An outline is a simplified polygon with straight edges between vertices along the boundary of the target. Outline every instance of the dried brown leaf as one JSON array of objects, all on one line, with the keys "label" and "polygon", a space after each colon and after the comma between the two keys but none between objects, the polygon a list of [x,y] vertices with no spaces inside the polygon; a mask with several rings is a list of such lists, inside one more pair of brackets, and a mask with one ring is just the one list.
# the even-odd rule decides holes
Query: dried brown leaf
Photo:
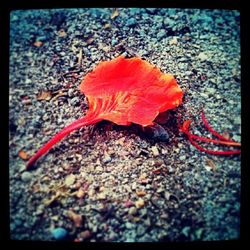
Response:
[{"label": "dried brown leaf", "polygon": [[43,91],[43,90],[39,92],[37,96],[37,100],[40,100],[38,101],[43,100],[50,100],[52,97],[51,91]]},{"label": "dried brown leaf", "polygon": [[114,11],[111,16],[111,19],[115,19],[118,15],[119,17],[119,13],[117,9],[115,10]]},{"label": "dried brown leaf", "polygon": [[72,219],[76,227],[81,227],[82,225],[83,220],[81,215],[77,214],[74,212],[70,210],[69,212],[68,210],[68,214],[67,212],[69,219],[70,217],[71,221]]},{"label": "dried brown leaf", "polygon": [[104,29],[107,29],[111,28],[111,24],[109,23],[107,23],[104,25]]},{"label": "dried brown leaf", "polygon": [[210,159],[207,160],[207,164],[214,172],[216,170],[216,166],[214,162]]},{"label": "dried brown leaf", "polygon": [[37,47],[41,47],[43,44],[44,43],[40,41],[36,41],[36,43],[35,41],[33,45]]}]

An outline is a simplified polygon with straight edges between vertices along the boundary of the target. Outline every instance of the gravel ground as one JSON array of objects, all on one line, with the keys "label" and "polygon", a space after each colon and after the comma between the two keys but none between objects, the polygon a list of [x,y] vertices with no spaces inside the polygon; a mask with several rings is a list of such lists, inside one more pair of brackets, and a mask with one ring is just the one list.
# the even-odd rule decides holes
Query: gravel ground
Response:
[{"label": "gravel ground", "polygon": [[[240,156],[214,156],[203,153],[194,148],[183,134],[178,131],[176,119],[180,114],[182,121],[188,118],[193,119],[192,133],[209,136],[201,121],[201,107],[205,106],[205,114],[215,130],[229,134],[234,140],[241,141],[240,52],[239,12],[230,10],[128,9],[106,9],[26,10],[12,11],[10,21],[9,144],[10,221],[11,239],[26,240],[49,240],[137,242],[216,240],[238,239],[240,234],[240,183],[241,165]],[[169,112],[168,119],[163,126],[169,134],[169,143],[161,142],[146,135],[139,126],[133,125],[129,127],[119,126],[104,121],[96,125],[86,127],[74,132],[51,149],[48,154],[38,161],[37,168],[28,172],[24,170],[26,159],[34,153],[58,131],[71,122],[84,115],[88,109],[85,97],[79,92],[78,87],[82,78],[102,60],[109,60],[121,54],[128,56],[140,56],[158,67],[164,72],[172,73],[185,93],[183,105]],[[213,144],[212,149],[220,149]]]}]

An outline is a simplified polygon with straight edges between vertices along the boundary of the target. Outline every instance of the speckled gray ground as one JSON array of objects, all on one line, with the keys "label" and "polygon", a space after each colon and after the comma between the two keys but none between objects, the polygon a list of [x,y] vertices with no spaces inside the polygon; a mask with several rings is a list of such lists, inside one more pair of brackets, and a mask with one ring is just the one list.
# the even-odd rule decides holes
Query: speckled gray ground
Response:
[{"label": "speckled gray ground", "polygon": [[[113,9],[70,9],[66,10],[23,10],[11,12],[10,22],[10,78],[9,115],[10,133],[9,148],[10,198],[10,226],[12,239],[52,240],[59,235],[54,229],[62,227],[68,232],[65,239],[76,241],[115,241],[119,242],[216,240],[235,239],[239,237],[240,212],[240,156],[214,156],[203,153],[194,148],[183,134],[178,131],[176,120],[178,114],[184,119],[189,118],[194,119],[193,132],[202,135],[209,135],[202,124],[200,117],[200,108],[204,105],[207,118],[215,129],[221,132],[227,131],[233,139],[240,141],[241,137],[240,56],[239,15],[238,11],[220,10],[136,9],[118,9],[118,15],[112,19]],[[45,156],[38,161],[37,168],[28,172],[24,172],[25,161],[19,157],[18,152],[22,150],[31,155],[58,131],[72,121],[84,115],[87,109],[86,99],[78,90],[79,83],[86,73],[91,71],[99,61],[112,59],[121,54],[142,57],[165,72],[174,74],[185,94],[184,103],[170,114],[170,119],[163,127],[169,132],[170,143],[159,142],[146,138],[137,126],[122,127],[105,122],[76,131],[59,143]],[[47,100],[37,100],[39,91],[49,91],[53,95]],[[75,78],[65,73],[75,71]],[[80,49],[83,55],[79,61]],[[219,149],[215,144],[212,148]]]}]

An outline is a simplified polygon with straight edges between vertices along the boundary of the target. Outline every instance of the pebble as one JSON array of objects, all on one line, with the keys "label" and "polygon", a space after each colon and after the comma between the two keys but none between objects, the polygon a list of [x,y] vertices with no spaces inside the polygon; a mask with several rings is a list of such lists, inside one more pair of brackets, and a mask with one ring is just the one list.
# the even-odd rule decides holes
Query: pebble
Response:
[{"label": "pebble", "polygon": [[111,42],[111,45],[114,46],[117,44],[117,41],[114,37]]},{"label": "pebble", "polygon": [[134,27],[136,24],[136,20],[133,18],[129,18],[126,23],[126,26],[130,27]]},{"label": "pebble", "polygon": [[127,222],[126,221],[125,226],[127,229],[131,229],[134,228],[134,224],[130,223],[131,222]]},{"label": "pebble", "polygon": [[104,156],[103,161],[102,159],[103,163],[105,163],[111,162],[112,159],[108,153],[105,153]]},{"label": "pebble", "polygon": [[74,89],[70,88],[68,91],[68,95],[69,97],[73,97],[74,95]]},{"label": "pebble", "polygon": [[189,233],[191,229],[191,228],[187,226],[183,228],[181,232],[183,234],[187,237],[188,237]]},{"label": "pebble", "polygon": [[178,41],[177,37],[173,37],[169,42],[169,45],[177,45],[178,43]]},{"label": "pebble", "polygon": [[140,199],[136,201],[135,204],[136,208],[142,208],[144,205],[145,204],[143,199]]},{"label": "pebble", "polygon": [[197,56],[199,57],[196,57],[202,61],[204,61],[208,60],[208,55],[206,53],[202,52]]},{"label": "pebble", "polygon": [[75,97],[70,100],[70,105],[75,106],[77,106],[78,105],[80,101],[79,97]]},{"label": "pebble", "polygon": [[160,153],[159,152],[158,148],[156,146],[152,146],[151,149],[153,153],[154,156],[159,156]]},{"label": "pebble", "polygon": [[182,155],[178,158],[182,161],[186,160],[186,156],[184,155]]},{"label": "pebble", "polygon": [[53,229],[51,233],[52,233],[53,237],[57,240],[60,240],[66,237],[68,233],[67,230],[61,227]]},{"label": "pebble", "polygon": [[130,208],[128,213],[131,215],[135,215],[137,212],[137,208],[136,207],[132,207]]},{"label": "pebble", "polygon": [[212,94],[212,95],[216,93],[216,90],[213,88],[206,88],[206,90],[208,94]]},{"label": "pebble", "polygon": [[163,29],[161,29],[157,34],[157,39],[159,39],[159,40],[166,36],[166,31]]},{"label": "pebble", "polygon": [[148,12],[150,14],[155,14],[157,12],[157,8],[146,8],[146,12]]},{"label": "pebble", "polygon": [[65,182],[66,186],[70,186],[73,185],[76,179],[75,175],[71,174],[67,176],[66,175]]},{"label": "pebble", "polygon": [[138,236],[141,236],[145,234],[146,230],[145,226],[144,226],[140,224],[137,228],[136,232]]},{"label": "pebble", "polygon": [[92,233],[88,230],[84,230],[86,231],[81,232],[79,235],[80,238],[84,240],[89,239],[92,235]]},{"label": "pebble", "polygon": [[33,175],[29,172],[23,172],[21,176],[22,181],[27,182],[29,182],[31,180],[32,176]]}]

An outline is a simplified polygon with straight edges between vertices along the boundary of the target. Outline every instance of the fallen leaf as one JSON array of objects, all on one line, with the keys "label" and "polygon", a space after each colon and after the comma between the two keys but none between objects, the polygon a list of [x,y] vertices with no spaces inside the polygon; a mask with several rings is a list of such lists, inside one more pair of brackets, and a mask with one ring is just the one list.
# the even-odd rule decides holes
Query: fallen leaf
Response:
[{"label": "fallen leaf", "polygon": [[39,92],[37,96],[37,100],[40,100],[38,101],[43,100],[50,100],[52,97],[51,91],[43,91],[43,90]]},{"label": "fallen leaf", "polygon": [[214,171],[216,170],[216,166],[214,162],[210,159],[208,159],[207,162],[206,162],[209,167]]},{"label": "fallen leaf", "polygon": [[33,156],[26,165],[27,169],[33,165],[41,155],[45,154],[54,144],[61,140],[67,135],[73,131],[87,125],[94,124],[102,120],[107,120],[119,125],[124,125],[128,126],[135,123],[145,127],[151,125],[158,114],[167,110],[175,108],[181,104],[183,95],[182,91],[177,82],[172,74],[166,74],[161,72],[158,68],[146,61],[139,58],[126,58],[122,55],[110,61],[105,61],[98,64],[96,68],[85,76],[80,85],[80,90],[85,96],[88,101],[89,108],[85,116],[80,118],[64,128],[58,133]]},{"label": "fallen leaf", "polygon": [[70,217],[71,221],[72,219],[76,227],[81,227],[82,225],[83,220],[81,215],[77,214],[74,212],[70,210],[69,212],[68,210],[68,214],[67,212],[69,219]]},{"label": "fallen leaf", "polygon": [[43,44],[44,43],[40,41],[36,41],[36,43],[35,41],[33,45],[37,47],[41,47]]},{"label": "fallen leaf", "polygon": [[109,23],[107,23],[104,25],[104,29],[107,29],[111,28],[111,24]]},{"label": "fallen leaf", "polygon": [[119,17],[119,13],[117,9],[115,10],[114,11],[111,16],[111,19],[115,19],[118,15]]},{"label": "fallen leaf", "polygon": [[19,157],[24,160],[28,160],[30,157],[25,151],[21,150],[18,152]]},{"label": "fallen leaf", "polygon": [[52,98],[51,101],[53,101],[58,98],[62,96],[66,96],[67,94],[65,92],[61,91],[59,91],[59,93]]},{"label": "fallen leaf", "polygon": [[58,36],[61,37],[65,37],[67,35],[65,31],[62,29],[60,29],[57,33]]}]

